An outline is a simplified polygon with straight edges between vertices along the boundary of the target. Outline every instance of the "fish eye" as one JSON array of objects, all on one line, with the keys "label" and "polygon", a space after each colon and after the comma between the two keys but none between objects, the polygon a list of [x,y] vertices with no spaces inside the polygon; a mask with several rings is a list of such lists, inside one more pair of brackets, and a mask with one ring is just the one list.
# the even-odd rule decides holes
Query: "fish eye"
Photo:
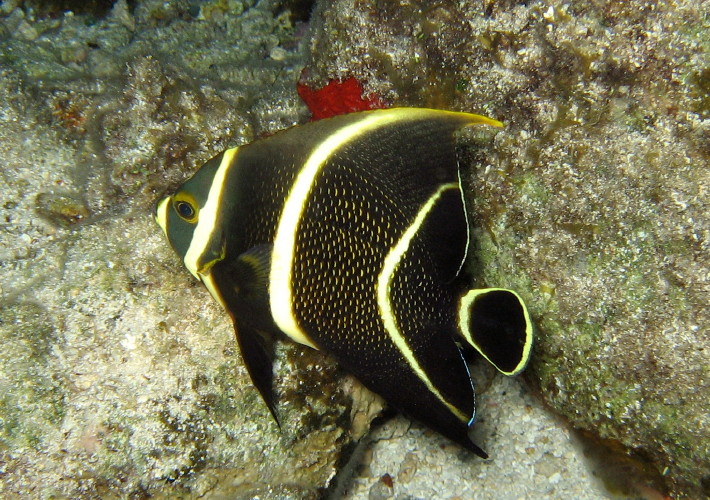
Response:
[{"label": "fish eye", "polygon": [[178,215],[180,217],[187,222],[192,223],[197,222],[198,209],[194,199],[190,196],[184,193],[180,193],[175,196],[173,204],[174,209]]},{"label": "fish eye", "polygon": [[179,215],[184,219],[189,220],[193,218],[195,214],[194,208],[187,202],[183,201],[178,201],[176,204],[176,209]]}]

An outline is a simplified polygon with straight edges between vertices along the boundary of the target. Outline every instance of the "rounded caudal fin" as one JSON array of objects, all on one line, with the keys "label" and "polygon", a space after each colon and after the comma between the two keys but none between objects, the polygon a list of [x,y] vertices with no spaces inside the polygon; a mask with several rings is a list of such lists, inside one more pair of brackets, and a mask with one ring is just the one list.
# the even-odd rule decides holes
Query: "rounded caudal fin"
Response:
[{"label": "rounded caudal fin", "polygon": [[516,375],[524,369],[530,356],[533,338],[532,326],[526,306],[518,294],[511,290],[496,288],[471,289],[459,301],[459,330],[468,343],[501,372],[507,375]]}]

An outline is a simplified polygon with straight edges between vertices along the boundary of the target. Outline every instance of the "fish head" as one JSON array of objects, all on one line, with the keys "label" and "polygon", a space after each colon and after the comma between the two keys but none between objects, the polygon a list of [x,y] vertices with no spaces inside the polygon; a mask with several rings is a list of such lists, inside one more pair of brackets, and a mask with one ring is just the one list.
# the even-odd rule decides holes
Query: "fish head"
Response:
[{"label": "fish head", "polygon": [[165,197],[157,204],[155,218],[175,252],[182,258],[186,267],[198,279],[205,281],[214,265],[224,259],[226,252],[226,238],[222,223],[223,215],[221,209],[221,189],[214,191],[215,177],[223,160],[224,152],[207,162],[173,194]]}]

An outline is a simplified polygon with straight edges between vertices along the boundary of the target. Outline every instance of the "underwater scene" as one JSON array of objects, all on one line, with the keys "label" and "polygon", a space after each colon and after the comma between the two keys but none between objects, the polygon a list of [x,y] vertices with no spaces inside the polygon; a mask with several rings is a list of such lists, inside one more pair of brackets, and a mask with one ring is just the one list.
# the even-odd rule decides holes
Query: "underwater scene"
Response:
[{"label": "underwater scene", "polygon": [[415,499],[704,499],[710,495],[710,1],[613,0],[2,0],[0,15],[0,498]]}]

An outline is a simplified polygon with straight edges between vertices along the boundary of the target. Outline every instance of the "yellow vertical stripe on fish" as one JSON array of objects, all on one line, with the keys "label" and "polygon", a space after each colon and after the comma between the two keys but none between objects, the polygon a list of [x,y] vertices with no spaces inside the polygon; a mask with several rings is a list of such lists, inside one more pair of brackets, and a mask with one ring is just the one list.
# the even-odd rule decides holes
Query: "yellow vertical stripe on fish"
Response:
[{"label": "yellow vertical stripe on fish", "polygon": [[467,422],[471,419],[470,415],[466,416],[457,408],[446,400],[434,385],[416,358],[400,329],[391,300],[391,284],[400,262],[405,255],[411,243],[432,209],[445,191],[452,189],[459,189],[458,184],[451,183],[440,186],[421,208],[415,218],[386,257],[382,270],[378,277],[377,286],[377,301],[381,317],[386,331],[413,370],[431,392],[461,420]]},{"label": "yellow vertical stripe on fish", "polygon": [[393,122],[403,118],[403,114],[387,110],[375,113],[361,115],[361,119],[340,129],[315,147],[299,172],[286,200],[277,228],[274,244],[270,276],[270,307],[276,325],[286,334],[297,342],[317,348],[308,336],[299,325],[293,310],[294,302],[293,298],[292,279],[296,237],[301,219],[307,203],[311,189],[319,172],[331,155],[345,144],[373,129]]},{"label": "yellow vertical stripe on fish", "polygon": [[211,184],[208,196],[204,206],[200,208],[198,221],[188,250],[184,258],[184,262],[189,271],[200,280],[199,269],[200,259],[208,247],[216,229],[225,188],[225,180],[230,167],[233,163],[238,147],[224,151],[222,160]]}]

